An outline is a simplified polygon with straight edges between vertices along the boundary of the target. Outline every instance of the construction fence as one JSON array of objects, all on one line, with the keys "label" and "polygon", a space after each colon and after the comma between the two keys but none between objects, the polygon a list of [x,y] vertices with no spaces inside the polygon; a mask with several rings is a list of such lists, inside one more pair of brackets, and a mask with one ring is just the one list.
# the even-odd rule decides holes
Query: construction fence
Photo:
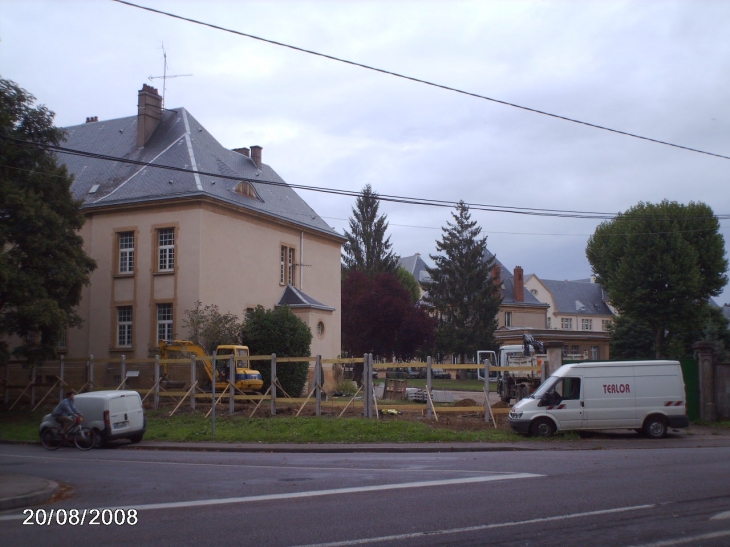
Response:
[{"label": "construction fence", "polygon": [[[40,366],[29,366],[23,362],[15,361],[1,367],[0,383],[5,408],[28,407],[34,410],[43,405],[57,404],[69,390],[76,392],[125,389],[138,391],[148,408],[159,409],[161,401],[176,404],[173,414],[184,405],[194,410],[197,403],[211,405],[211,410],[220,405],[234,413],[235,404],[247,403],[253,406],[251,416],[268,408],[271,415],[277,415],[277,408],[296,406],[298,415],[308,406],[314,406],[314,415],[321,416],[323,405],[342,416],[348,408],[361,410],[365,418],[379,417],[378,399],[403,399],[404,383],[385,380],[381,397],[377,397],[376,381],[373,377],[373,372],[403,367],[404,363],[373,363],[372,353],[359,358],[323,359],[319,356],[278,358],[274,355],[248,356],[249,361],[268,362],[271,371],[272,385],[265,393],[244,393],[228,381],[224,390],[216,392],[215,382],[209,382],[205,390],[201,381],[201,361],[213,359],[228,361],[231,368],[229,378],[235,378],[235,367],[233,357],[196,356],[180,359],[127,359],[123,356],[112,359],[63,359],[47,362]],[[432,382],[432,362],[430,356],[426,362],[409,362],[409,367],[426,369],[426,388],[420,391],[423,403],[399,404],[397,410],[419,412],[436,421],[440,413],[483,413],[485,421],[494,421],[494,414],[507,413],[507,408],[491,408],[489,404],[489,372],[503,369],[484,364],[484,406],[438,406],[434,404]],[[298,362],[309,362],[309,379],[304,391],[304,396],[286,394],[276,376],[277,367],[285,367]],[[333,371],[362,364],[363,370],[363,383],[351,398],[336,398],[332,396],[332,384],[325,388],[325,383],[334,384]],[[474,370],[475,364],[449,365],[449,369]]]}]

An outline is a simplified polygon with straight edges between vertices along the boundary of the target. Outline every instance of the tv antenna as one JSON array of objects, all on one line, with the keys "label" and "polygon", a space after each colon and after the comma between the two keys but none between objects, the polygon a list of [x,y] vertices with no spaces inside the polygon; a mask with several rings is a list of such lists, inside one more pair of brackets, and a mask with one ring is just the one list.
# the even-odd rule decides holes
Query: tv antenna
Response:
[{"label": "tv antenna", "polygon": [[163,76],[150,76],[147,78],[151,81],[154,79],[163,79],[162,109],[164,109],[165,104],[166,82],[167,78],[188,77],[194,76],[191,74],[187,74],[167,75],[167,61],[166,52],[164,48],[164,41],[162,45],[164,64],[163,62]]}]

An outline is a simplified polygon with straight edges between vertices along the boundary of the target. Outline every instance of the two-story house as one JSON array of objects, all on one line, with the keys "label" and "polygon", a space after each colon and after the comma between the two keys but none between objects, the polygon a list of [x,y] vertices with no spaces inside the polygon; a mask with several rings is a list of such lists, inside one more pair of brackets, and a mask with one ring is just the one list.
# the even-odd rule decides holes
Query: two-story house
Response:
[{"label": "two-story house", "polygon": [[83,356],[145,358],[155,351],[158,340],[188,336],[183,326],[186,311],[194,308],[197,301],[241,317],[258,304],[268,308],[287,304],[313,331],[312,353],[335,358],[340,352],[340,251],[343,240],[271,167],[263,163],[261,146],[227,150],[185,108],[163,109],[157,90],[145,84],[138,94],[138,115],[103,121],[91,116],[84,124],[66,128],[69,137],[64,147],[98,155],[94,158],[65,153],[58,155],[74,178],[72,194],[82,205],[87,220],[82,232],[86,251],[98,264],[79,306],[84,327],[68,331],[64,350],[70,358]]}]

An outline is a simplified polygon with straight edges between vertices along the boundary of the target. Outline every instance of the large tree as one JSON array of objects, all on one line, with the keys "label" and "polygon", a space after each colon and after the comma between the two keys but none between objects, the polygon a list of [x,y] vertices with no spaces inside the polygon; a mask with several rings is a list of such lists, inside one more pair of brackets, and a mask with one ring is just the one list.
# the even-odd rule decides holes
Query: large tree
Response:
[{"label": "large tree", "polygon": [[91,273],[97,265],[83,250],[83,241],[79,234],[85,220],[79,203],[72,198],[70,191],[72,178],[54,155],[38,146],[23,146],[19,140],[44,145],[60,145],[65,139],[65,132],[53,125],[54,114],[44,106],[34,106],[35,98],[12,81],[0,79],[0,207],[0,338],[0,362],[10,356],[7,337],[16,335],[22,342],[13,350],[13,354],[37,363],[54,357],[59,341],[68,328],[80,325],[81,319],[74,309],[80,303],[82,288],[89,284]]},{"label": "large tree", "polygon": [[[246,316],[242,333],[242,342],[249,347],[250,355],[267,355],[275,353],[279,357],[295,357],[310,356],[312,336],[311,329],[286,306],[266,310],[262,306],[258,306]],[[301,394],[307,379],[309,367],[309,362],[283,363],[277,366],[277,377],[281,385],[290,396],[297,397]],[[269,362],[251,361],[251,367],[261,371],[265,390],[271,384],[271,373]]]},{"label": "large tree", "polygon": [[586,254],[598,281],[608,292],[612,303],[622,315],[651,330],[653,338],[653,352],[658,359],[668,356],[670,347],[687,334],[687,324],[700,323],[707,313],[708,299],[719,294],[727,282],[728,261],[725,257],[723,236],[719,232],[719,222],[710,207],[702,203],[681,204],[665,200],[658,204],[640,203],[610,221],[602,223],[588,241]]},{"label": "large tree", "polygon": [[356,205],[352,210],[352,216],[349,220],[350,232],[346,230],[344,234],[347,240],[344,246],[342,258],[344,273],[354,270],[361,270],[371,276],[381,272],[395,273],[398,266],[398,258],[391,249],[390,237],[386,237],[388,223],[385,215],[379,215],[379,201],[378,196],[368,183],[363,190],[362,194],[357,198]]},{"label": "large tree", "polygon": [[432,305],[438,319],[437,336],[437,346],[440,351],[460,355],[463,363],[466,355],[472,355],[478,350],[496,348],[494,333],[497,327],[497,316],[501,302],[501,289],[491,278],[490,271],[494,260],[484,261],[487,237],[480,237],[481,230],[476,221],[472,221],[468,206],[462,201],[456,205],[456,213],[452,212],[453,222],[442,228],[442,240],[435,242],[438,254],[430,255],[436,266],[427,269],[432,281],[426,285],[428,302]]}]

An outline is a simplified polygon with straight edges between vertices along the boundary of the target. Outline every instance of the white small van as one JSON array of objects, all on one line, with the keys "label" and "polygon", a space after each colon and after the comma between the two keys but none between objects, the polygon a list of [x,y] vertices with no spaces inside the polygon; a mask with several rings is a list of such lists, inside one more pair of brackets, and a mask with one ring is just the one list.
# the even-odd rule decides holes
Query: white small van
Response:
[{"label": "white small van", "polygon": [[509,414],[509,422],[513,429],[519,432],[545,437],[553,435],[555,431],[617,429],[634,429],[654,438],[665,437],[668,428],[683,428],[689,425],[686,407],[685,388],[681,367],[679,361],[652,361],[596,362],[575,363],[562,366],[531,395],[515,404]]},{"label": "white small van", "polygon": [[[141,442],[146,429],[146,420],[140,396],[136,391],[122,390],[107,390],[76,394],[74,404],[84,416],[82,425],[94,429],[101,444],[111,440],[128,439],[133,443]],[[50,413],[43,418],[39,428],[40,435],[48,427],[58,427],[57,422]]]}]

